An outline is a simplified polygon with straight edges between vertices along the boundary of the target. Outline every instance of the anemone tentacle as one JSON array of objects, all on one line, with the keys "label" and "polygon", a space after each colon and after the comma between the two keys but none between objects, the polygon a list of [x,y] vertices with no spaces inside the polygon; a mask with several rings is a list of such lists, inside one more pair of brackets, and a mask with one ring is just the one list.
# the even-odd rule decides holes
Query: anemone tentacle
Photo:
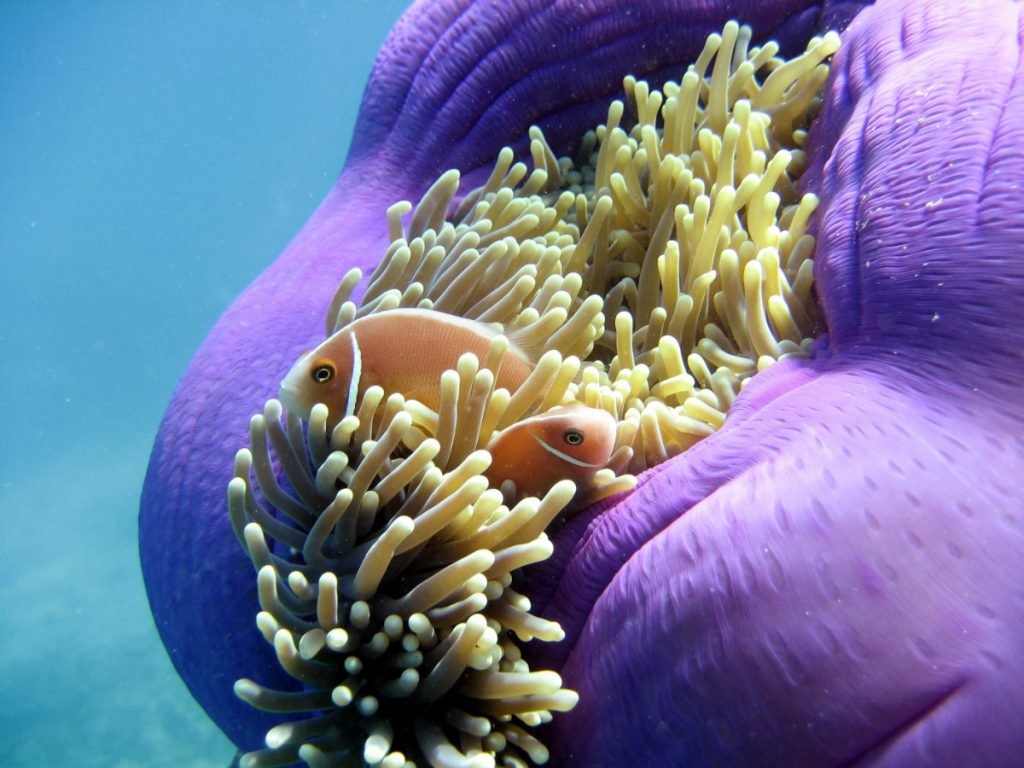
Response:
[{"label": "anemone tentacle", "polygon": [[[251,446],[236,454],[235,477],[228,486],[228,507],[234,533],[256,568],[260,609],[255,623],[285,671],[302,685],[302,691],[279,690],[245,677],[235,682],[235,694],[254,707],[287,718],[266,732],[266,748],[242,755],[241,768],[264,768],[302,760],[314,766],[336,762],[396,766],[424,758],[433,765],[476,767],[531,758],[544,763],[548,751],[522,728],[550,720],[552,711],[571,709],[578,699],[552,671],[531,671],[518,646],[528,640],[557,641],[565,635],[559,626],[531,613],[529,601],[513,588],[513,572],[549,556],[553,548],[544,530],[572,498],[575,488],[569,480],[555,484],[542,499],[527,498],[509,509],[483,475],[491,459],[485,450],[458,455],[442,450],[455,436],[478,427],[464,411],[450,425],[401,398],[372,386],[361,398],[354,412],[328,431],[326,406],[316,405],[306,429],[274,399],[251,422]],[[493,373],[470,355],[448,383],[444,399],[459,400],[459,390],[483,387],[485,406],[493,394]],[[279,482],[272,467],[279,460],[284,478]]]}]

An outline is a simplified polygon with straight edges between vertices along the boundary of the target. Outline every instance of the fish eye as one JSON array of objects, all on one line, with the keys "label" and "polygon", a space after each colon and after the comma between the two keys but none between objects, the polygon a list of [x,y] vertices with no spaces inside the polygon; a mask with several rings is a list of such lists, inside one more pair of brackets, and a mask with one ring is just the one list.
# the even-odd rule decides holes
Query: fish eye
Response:
[{"label": "fish eye", "polygon": [[579,430],[571,428],[565,431],[563,435],[563,439],[569,446],[578,446],[584,442],[584,434]]},{"label": "fish eye", "polygon": [[313,381],[319,384],[323,384],[332,380],[336,372],[335,366],[330,361],[318,361],[312,369],[311,374]]}]

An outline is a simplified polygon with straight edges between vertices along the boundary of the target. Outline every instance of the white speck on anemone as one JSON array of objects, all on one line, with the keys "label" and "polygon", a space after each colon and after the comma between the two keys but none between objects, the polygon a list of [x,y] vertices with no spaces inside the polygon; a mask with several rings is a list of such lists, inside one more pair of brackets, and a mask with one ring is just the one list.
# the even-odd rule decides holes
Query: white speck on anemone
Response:
[{"label": "white speck on anemone", "polygon": [[[235,683],[235,694],[255,707],[297,717],[268,731],[265,749],[242,756],[241,766],[409,766],[423,761],[437,768],[542,765],[549,752],[528,730],[573,707],[578,698],[553,671],[531,671],[520,653],[520,641],[559,642],[565,634],[557,624],[532,614],[529,600],[512,587],[520,571],[553,552],[546,530],[574,498],[574,483],[560,481],[541,498],[520,499],[487,486],[488,442],[501,429],[562,404],[577,402],[605,410],[618,420],[616,451],[576,501],[586,502],[631,488],[635,473],[675,456],[721,427],[736,396],[751,377],[780,358],[806,356],[818,323],[811,293],[814,239],[806,230],[818,199],[797,192],[806,133],[839,38],[834,33],[812,40],[804,54],[784,63],[774,42],[750,49],[751,31],[732,22],[709,40],[681,81],[657,89],[625,77],[626,100],[611,102],[607,122],[584,135],[578,159],[556,158],[538,127],[530,130],[531,171],[504,148],[486,184],[465,194],[457,205],[459,172],[445,172],[416,205],[399,202],[387,211],[392,242],[358,305],[347,299],[362,277],[356,269],[346,274],[328,310],[328,335],[366,314],[417,306],[503,326],[522,345],[539,353],[535,369],[515,393],[494,386],[509,341],[499,334],[483,361],[468,353],[441,376],[438,410],[372,386],[328,435],[326,406],[315,406],[306,425],[272,399],[250,423],[251,448],[238,451],[227,497],[231,524],[257,571],[257,627],[302,691],[276,692],[246,678]],[[636,121],[623,128],[627,107]]]}]

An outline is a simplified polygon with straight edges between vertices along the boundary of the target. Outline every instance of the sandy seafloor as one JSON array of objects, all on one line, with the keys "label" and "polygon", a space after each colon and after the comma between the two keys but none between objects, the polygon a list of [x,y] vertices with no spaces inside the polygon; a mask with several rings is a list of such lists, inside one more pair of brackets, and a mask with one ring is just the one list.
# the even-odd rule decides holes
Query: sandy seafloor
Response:
[{"label": "sandy seafloor", "polygon": [[235,750],[192,699],[170,665],[149,614],[137,554],[137,505],[149,451],[167,400],[190,357],[231,299],[277,255],[326,193],[343,164],[361,93],[377,49],[407,0],[208,2],[197,0],[42,2],[0,0],[0,342],[0,401],[4,410],[0,456],[0,611],[0,767],[227,767]]}]

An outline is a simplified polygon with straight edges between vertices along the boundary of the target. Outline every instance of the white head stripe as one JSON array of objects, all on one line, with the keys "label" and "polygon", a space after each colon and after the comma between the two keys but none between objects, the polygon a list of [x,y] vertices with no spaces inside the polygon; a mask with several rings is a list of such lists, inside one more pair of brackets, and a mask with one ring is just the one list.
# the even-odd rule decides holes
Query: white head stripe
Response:
[{"label": "white head stripe", "polygon": [[352,368],[346,403],[346,417],[354,415],[357,396],[359,389],[361,374],[361,351],[354,331],[350,335],[352,347]]},{"label": "white head stripe", "polygon": [[573,465],[585,468],[600,469],[604,464],[593,464],[581,461],[553,447],[528,429],[529,434],[546,450],[560,459]]}]

